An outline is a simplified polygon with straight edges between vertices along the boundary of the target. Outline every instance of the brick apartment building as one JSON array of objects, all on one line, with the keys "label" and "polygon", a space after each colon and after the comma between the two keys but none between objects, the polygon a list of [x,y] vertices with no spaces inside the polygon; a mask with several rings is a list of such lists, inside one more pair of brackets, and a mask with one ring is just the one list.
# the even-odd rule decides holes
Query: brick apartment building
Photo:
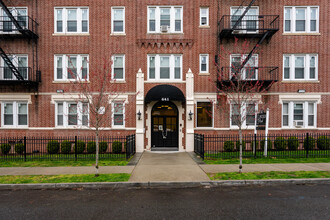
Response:
[{"label": "brick apartment building", "polygon": [[[236,114],[233,105],[228,104],[229,115],[218,107],[219,86],[229,81],[235,65],[245,64],[253,68],[253,76],[245,76],[244,80],[259,81],[269,86],[266,92],[255,94],[257,104],[245,103],[242,109],[260,110],[263,102],[267,99],[267,106],[270,110],[269,133],[296,133],[310,131],[324,132],[330,130],[329,52],[330,40],[329,11],[329,0],[314,1],[308,0],[113,0],[0,0],[0,126],[1,136],[38,135],[62,136],[92,134],[88,126],[88,116],[76,110],[85,107],[86,103],[76,103],[73,98],[76,94],[70,82],[76,80],[68,72],[73,69],[82,70],[78,75],[86,77],[92,86],[100,77],[89,73],[103,64],[103,60],[113,58],[112,76],[120,94],[113,105],[121,107],[113,110],[109,116],[112,120],[104,130],[104,134],[136,134],[137,151],[166,149],[184,151],[193,151],[194,133],[215,134],[237,134],[237,127],[232,119]],[[254,115],[244,111],[247,115],[243,125],[245,133],[254,133]],[[248,42],[248,49],[244,55],[235,50],[235,38],[239,45]],[[245,74],[252,69],[243,66],[239,71]],[[115,121],[116,116],[124,120]],[[257,45],[257,50],[252,49]]]}]

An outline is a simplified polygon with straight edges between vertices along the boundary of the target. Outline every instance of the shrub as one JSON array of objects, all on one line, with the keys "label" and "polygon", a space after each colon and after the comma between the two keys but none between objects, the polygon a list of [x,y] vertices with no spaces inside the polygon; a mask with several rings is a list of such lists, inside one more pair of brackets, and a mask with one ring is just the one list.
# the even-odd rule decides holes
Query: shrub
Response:
[{"label": "shrub", "polygon": [[79,140],[77,142],[77,154],[81,154],[85,151],[86,145],[87,144],[83,141]]},{"label": "shrub", "polygon": [[299,146],[299,141],[297,137],[293,136],[291,137],[289,137],[287,141],[288,141],[288,149],[291,150],[297,150]]},{"label": "shrub", "polygon": [[[251,148],[252,151],[254,147],[254,141],[252,141],[250,146]],[[256,149],[258,149],[259,143],[259,141],[256,141]]]},{"label": "shrub", "polygon": [[229,152],[235,151],[234,150],[234,142],[229,140],[227,141],[225,141],[224,144],[224,151]]},{"label": "shrub", "polygon": [[275,141],[274,142],[274,146],[276,150],[281,151],[286,150],[288,143],[286,139],[282,137],[277,137]]},{"label": "shrub", "polygon": [[65,140],[61,142],[61,152],[65,154],[67,154],[71,153],[72,143],[71,141]]},{"label": "shrub", "polygon": [[106,152],[108,147],[108,143],[106,142],[99,142],[99,153],[105,153]]},{"label": "shrub", "polygon": [[326,136],[320,136],[317,140],[317,145],[318,149],[323,150],[328,150],[330,147],[330,141],[328,137]]},{"label": "shrub", "polygon": [[55,140],[50,140],[47,145],[47,152],[50,154],[57,154],[59,152],[60,146],[59,142]]},{"label": "shrub", "polygon": [[[246,143],[243,139],[242,141],[242,151],[245,151],[246,147]],[[240,149],[240,141],[238,141],[240,140],[236,141],[236,150],[239,151]]]},{"label": "shrub", "polygon": [[307,136],[304,141],[304,148],[306,151],[308,147],[308,150],[310,150],[314,149],[316,141],[315,142],[315,138],[311,137],[310,136],[308,142],[307,140]]},{"label": "shrub", "polygon": [[22,143],[18,143],[14,145],[16,146],[14,148],[16,153],[19,154],[23,154],[24,152],[24,144]]},{"label": "shrub", "polygon": [[118,141],[114,141],[112,144],[112,152],[116,154],[121,153],[122,153],[122,142]]},{"label": "shrub", "polygon": [[[272,150],[272,142],[268,137],[267,144],[267,150]],[[265,139],[262,139],[260,142],[260,147],[263,152],[265,144]]]},{"label": "shrub", "polygon": [[11,145],[7,143],[3,143],[5,144],[1,144],[1,146],[0,146],[2,154],[6,155],[7,154],[9,153],[11,149]]},{"label": "shrub", "polygon": [[96,152],[96,142],[92,141],[89,141],[87,144],[87,153],[91,154],[95,154]]}]

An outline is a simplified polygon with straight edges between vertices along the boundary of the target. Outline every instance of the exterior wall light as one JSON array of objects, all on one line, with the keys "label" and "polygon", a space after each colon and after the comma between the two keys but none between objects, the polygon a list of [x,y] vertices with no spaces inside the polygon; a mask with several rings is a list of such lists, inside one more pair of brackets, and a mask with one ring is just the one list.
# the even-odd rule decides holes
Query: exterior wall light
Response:
[{"label": "exterior wall light", "polygon": [[137,112],[138,120],[141,120],[141,115],[142,115],[140,111],[140,109],[138,113]]},{"label": "exterior wall light", "polygon": [[190,109],[189,116],[189,120],[193,120],[192,119],[193,114]]},{"label": "exterior wall light", "polygon": [[305,93],[305,89],[300,89],[296,92],[301,93]]}]

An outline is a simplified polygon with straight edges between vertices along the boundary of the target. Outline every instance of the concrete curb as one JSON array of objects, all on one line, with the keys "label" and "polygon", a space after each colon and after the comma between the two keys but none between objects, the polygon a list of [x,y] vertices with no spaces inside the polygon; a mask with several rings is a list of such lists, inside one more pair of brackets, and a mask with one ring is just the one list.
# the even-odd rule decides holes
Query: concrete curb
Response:
[{"label": "concrete curb", "polygon": [[314,178],[312,179],[289,179],[267,180],[229,180],[217,181],[195,182],[124,182],[94,183],[67,183],[45,184],[0,184],[0,190],[63,190],[86,189],[128,189],[151,188],[208,188],[226,186],[268,185],[290,185],[294,184],[298,185],[311,184],[330,184],[330,178]]}]

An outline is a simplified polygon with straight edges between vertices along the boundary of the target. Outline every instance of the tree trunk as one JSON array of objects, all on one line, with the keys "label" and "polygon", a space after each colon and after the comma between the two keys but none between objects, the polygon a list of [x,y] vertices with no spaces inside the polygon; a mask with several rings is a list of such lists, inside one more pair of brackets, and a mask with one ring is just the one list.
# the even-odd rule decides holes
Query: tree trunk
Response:
[{"label": "tree trunk", "polygon": [[240,162],[239,167],[239,173],[242,173],[242,130],[240,125],[239,127],[239,135],[240,149],[239,158]]},{"label": "tree trunk", "polygon": [[99,131],[97,126],[96,128],[96,163],[95,165],[96,171],[95,175],[96,177],[99,176],[99,169],[98,165],[99,155]]}]

